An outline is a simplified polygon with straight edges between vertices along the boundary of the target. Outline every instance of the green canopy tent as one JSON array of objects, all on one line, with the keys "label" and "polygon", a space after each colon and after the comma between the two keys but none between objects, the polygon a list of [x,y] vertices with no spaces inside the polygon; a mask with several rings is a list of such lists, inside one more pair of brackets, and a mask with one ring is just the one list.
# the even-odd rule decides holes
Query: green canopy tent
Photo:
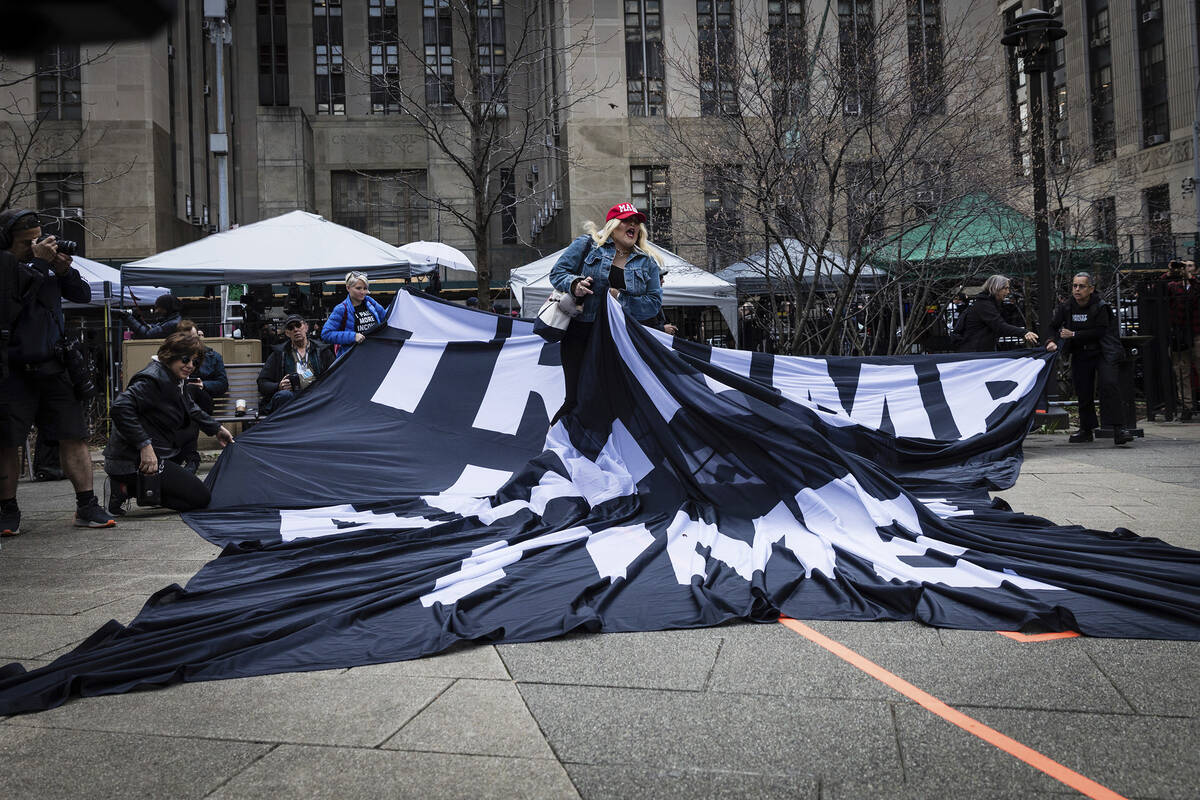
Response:
[{"label": "green canopy tent", "polygon": [[[873,264],[893,272],[909,268],[920,268],[928,274],[949,278],[987,269],[1014,275],[1033,275],[1036,271],[1035,222],[1010,206],[978,192],[948,204],[922,222],[873,247],[867,259]],[[1097,261],[1114,262],[1117,254],[1113,245],[1069,236],[1050,230],[1049,247],[1052,259],[1073,269],[1084,267]]]}]

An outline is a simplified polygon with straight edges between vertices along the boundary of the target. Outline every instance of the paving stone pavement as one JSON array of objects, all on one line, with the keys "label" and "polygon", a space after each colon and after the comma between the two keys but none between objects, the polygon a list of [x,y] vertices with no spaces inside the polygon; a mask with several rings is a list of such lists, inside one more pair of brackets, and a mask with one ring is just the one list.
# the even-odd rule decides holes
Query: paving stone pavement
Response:
[{"label": "paving stone pavement", "polygon": [[[281,797],[558,798],[1059,798],[1079,795],[1063,784],[936,716],[782,625],[739,624],[700,630],[570,637],[536,644],[460,647],[444,655],[411,662],[176,686],[163,690],[75,701],[46,713],[0,719],[0,798],[277,798]],[[963,712],[1128,798],[1200,798],[1200,643],[1075,638],[1023,644],[992,632],[938,630],[911,623],[813,622],[809,625]],[[85,531],[70,527],[71,488],[63,482],[20,485],[24,535],[3,541],[0,553],[0,661],[40,666],[74,646],[110,618],[128,623],[152,591],[187,579],[218,552],[171,514],[136,511],[112,531]],[[1200,424],[1145,424],[1146,438],[1121,449],[1106,443],[1070,446],[1063,434],[1028,437],[1023,475],[1013,489],[1001,493],[1017,510],[1093,527],[1122,527],[1200,550]]]}]

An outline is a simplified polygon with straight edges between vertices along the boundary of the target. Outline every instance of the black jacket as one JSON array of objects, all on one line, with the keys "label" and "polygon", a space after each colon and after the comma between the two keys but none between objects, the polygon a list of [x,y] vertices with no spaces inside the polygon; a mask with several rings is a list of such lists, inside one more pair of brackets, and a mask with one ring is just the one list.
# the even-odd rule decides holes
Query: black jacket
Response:
[{"label": "black jacket", "polygon": [[[1123,350],[1117,332],[1116,318],[1111,307],[1094,294],[1088,306],[1079,306],[1073,298],[1057,307],[1051,319],[1051,324],[1055,340],[1063,354],[1094,356],[1101,355],[1108,363],[1115,363],[1123,357]],[[1074,331],[1075,335],[1068,338],[1061,337],[1058,332],[1063,328]]]},{"label": "black jacket", "polygon": [[964,324],[963,341],[958,348],[958,352],[986,352],[995,350],[997,341],[1002,336],[1023,336],[1028,332],[1026,328],[1008,323],[1004,320],[999,303],[993,295],[981,294],[974,301],[966,312],[967,316]]},{"label": "black jacket", "polygon": [[140,448],[147,443],[152,444],[159,459],[169,459],[179,454],[183,446],[194,439],[196,426],[207,434],[215,434],[221,425],[196,405],[183,391],[182,385],[166,367],[156,360],[132,377],[127,388],[115,398],[111,411],[113,430],[104,451],[106,473],[113,475],[126,475],[137,471]]},{"label": "black jacket", "polygon": [[224,396],[228,391],[228,379],[223,358],[220,353],[209,347],[205,347],[201,363],[193,371],[192,378],[201,380],[205,391],[214,398]]},{"label": "black jacket", "polygon": [[127,324],[133,332],[135,339],[162,339],[175,332],[182,319],[181,313],[177,312],[166,317],[159,322],[152,324],[145,323],[131,314],[127,316]]},{"label": "black jacket", "polygon": [[65,325],[62,310],[62,299],[78,303],[88,303],[91,299],[91,288],[75,268],[69,268],[61,275],[56,275],[47,261],[34,259],[22,266],[37,283],[26,292],[20,310],[12,324],[8,354],[12,364],[38,364],[55,358],[55,344],[64,337]]},{"label": "black jacket", "polygon": [[[279,384],[283,377],[296,371],[290,340],[272,348],[272,352],[260,371],[257,381],[260,394],[264,399],[270,399],[279,389]],[[309,338],[308,346],[313,352],[309,362],[315,378],[324,373],[333,362],[332,348],[328,345]]]}]

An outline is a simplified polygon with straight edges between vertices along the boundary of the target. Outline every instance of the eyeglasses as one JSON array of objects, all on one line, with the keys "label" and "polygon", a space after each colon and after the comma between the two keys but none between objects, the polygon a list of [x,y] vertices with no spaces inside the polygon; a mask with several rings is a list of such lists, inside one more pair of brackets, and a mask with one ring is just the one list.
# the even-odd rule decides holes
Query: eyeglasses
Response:
[{"label": "eyeglasses", "polygon": [[198,366],[202,360],[202,356],[190,356],[192,357],[180,358],[179,360],[180,364],[184,366],[191,364]]}]

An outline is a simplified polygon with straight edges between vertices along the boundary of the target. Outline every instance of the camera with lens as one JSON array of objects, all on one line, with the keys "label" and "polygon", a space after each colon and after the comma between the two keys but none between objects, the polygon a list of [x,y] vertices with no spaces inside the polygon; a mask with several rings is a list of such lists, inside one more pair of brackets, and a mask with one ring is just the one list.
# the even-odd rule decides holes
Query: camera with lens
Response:
[{"label": "camera with lens", "polygon": [[92,363],[84,343],[76,339],[61,339],[55,346],[57,356],[64,367],[77,399],[82,400],[89,399],[96,394],[97,390]]},{"label": "camera with lens", "polygon": [[61,239],[56,239],[57,252],[64,255],[70,256],[74,256],[78,249],[78,244],[75,240]]}]

